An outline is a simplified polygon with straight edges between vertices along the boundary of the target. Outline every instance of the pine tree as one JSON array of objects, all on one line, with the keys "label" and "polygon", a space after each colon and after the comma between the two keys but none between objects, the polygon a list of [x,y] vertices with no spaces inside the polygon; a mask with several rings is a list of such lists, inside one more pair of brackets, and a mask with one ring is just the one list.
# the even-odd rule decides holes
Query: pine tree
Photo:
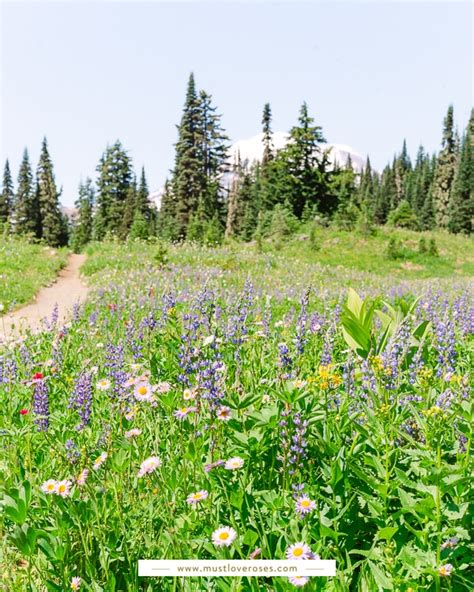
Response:
[{"label": "pine tree", "polygon": [[452,199],[450,205],[450,216],[448,227],[451,232],[460,233],[471,234],[473,230],[474,212],[474,110],[473,108],[466,132],[463,138],[460,159],[453,185]]},{"label": "pine tree", "polygon": [[77,211],[77,215],[72,237],[72,246],[75,252],[79,252],[84,246],[92,240],[93,236],[93,213],[95,198],[95,193],[92,180],[88,177],[84,183],[80,183],[79,188],[78,198],[75,203]]},{"label": "pine tree", "polygon": [[425,161],[425,165],[423,173],[423,186],[425,190],[423,194],[423,202],[418,217],[421,230],[432,230],[435,226],[435,210],[433,197],[434,183],[434,177],[437,167],[437,159],[434,154],[431,158],[427,157]]},{"label": "pine tree", "polygon": [[203,203],[204,216],[207,221],[213,220],[216,214],[220,225],[225,222],[225,202],[221,185],[221,176],[228,171],[227,161],[228,157],[228,139],[221,125],[221,115],[216,113],[216,108],[212,103],[212,96],[201,89],[199,96],[200,118],[200,133],[201,145],[199,153],[202,164],[202,186],[200,198]]},{"label": "pine tree", "polygon": [[266,103],[264,106],[262,118],[263,134],[263,147],[262,168],[264,172],[266,166],[273,158],[274,154],[274,150],[272,132],[271,125],[272,117],[270,104]]},{"label": "pine tree", "polygon": [[130,157],[123,148],[121,143],[117,140],[112,146],[108,146],[101,158],[97,169],[99,176],[97,182],[97,201],[96,214],[94,220],[94,235],[100,241],[107,235],[119,235],[123,226],[123,221],[127,199],[132,178],[132,169]]},{"label": "pine tree", "polygon": [[352,161],[349,155],[344,169],[340,170],[334,179],[335,186],[334,188],[337,198],[337,210],[333,219],[340,228],[349,229],[353,228],[357,217],[356,208],[354,204],[354,199],[356,191],[356,175],[352,165]]},{"label": "pine tree", "polygon": [[0,229],[3,224],[7,224],[12,215],[13,209],[14,193],[13,182],[10,170],[9,161],[6,159],[4,170],[2,188],[0,195]]},{"label": "pine tree", "polygon": [[404,140],[402,150],[399,156],[395,158],[393,170],[394,170],[394,177],[396,190],[395,199],[391,205],[392,209],[397,207],[401,201],[407,199],[407,181],[409,180],[411,168],[411,162],[407,150],[406,140]]},{"label": "pine tree", "polygon": [[14,208],[13,225],[15,234],[22,235],[30,234],[38,239],[41,235],[41,226],[40,211],[37,194],[34,189],[33,176],[27,149],[25,149],[19,171],[17,191],[14,204]]},{"label": "pine tree", "polygon": [[314,125],[314,119],[309,116],[307,104],[303,103],[299,113],[298,125],[291,129],[289,141],[285,148],[278,153],[278,161],[283,164],[284,175],[280,176],[280,186],[277,190],[280,194],[280,200],[283,204],[286,200],[291,206],[296,217],[300,219],[307,202],[309,206],[316,205],[321,213],[329,213],[336,205],[333,200],[328,199],[329,194],[328,190],[330,176],[327,171],[328,161],[327,153],[323,153],[320,146],[325,140],[320,126]]},{"label": "pine tree", "polygon": [[160,237],[166,240],[174,241],[179,239],[179,231],[177,225],[175,224],[176,214],[176,200],[173,191],[172,183],[168,178],[165,182],[162,196],[157,218],[157,232]]},{"label": "pine tree", "polygon": [[391,206],[396,200],[396,190],[395,175],[393,170],[389,163],[382,172],[380,187],[377,195],[374,212],[374,219],[377,224],[385,224],[390,211]]},{"label": "pine tree", "polygon": [[193,72],[188,81],[184,110],[178,130],[178,140],[175,146],[176,150],[175,163],[172,179],[173,188],[171,193],[176,201],[173,208],[174,220],[165,224],[176,224],[177,238],[181,239],[185,238],[188,225],[192,215],[197,209],[201,198],[204,185],[202,155],[202,130],[201,105],[196,88]]},{"label": "pine tree", "polygon": [[137,207],[137,186],[136,179],[134,176],[128,187],[124,205],[122,222],[118,234],[119,238],[122,240],[126,239],[136,216],[142,219],[144,219],[143,215]]},{"label": "pine tree", "polygon": [[40,211],[40,225],[41,223],[40,237],[49,245],[56,247],[64,243],[64,220],[60,208],[59,199],[60,193],[57,188],[55,181],[52,161],[48,149],[46,137],[43,140],[36,177],[36,189]]},{"label": "pine tree", "polygon": [[152,211],[150,202],[149,197],[149,191],[145,173],[144,167],[142,167],[140,179],[136,195],[136,199],[135,208],[149,224],[151,221],[152,215]]},{"label": "pine tree", "polygon": [[438,162],[434,181],[433,194],[433,199],[435,211],[435,218],[437,226],[444,228],[448,226],[450,215],[450,206],[453,183],[456,171],[457,159],[455,133],[454,135],[453,108],[451,104],[444,121],[442,149],[438,157]]},{"label": "pine tree", "polygon": [[392,226],[414,230],[418,230],[418,222],[417,217],[407,200],[403,199],[399,204],[396,209],[391,212],[388,218],[388,224]]},{"label": "pine tree", "polygon": [[[233,179],[229,194],[225,236],[228,238],[233,237],[241,237],[244,232],[247,221],[247,216],[251,215],[248,211],[253,194],[253,180],[250,171],[245,170],[238,154],[236,163],[233,166]],[[247,238],[250,238],[253,232],[253,229],[248,229]],[[252,214],[256,217],[256,211]]]}]

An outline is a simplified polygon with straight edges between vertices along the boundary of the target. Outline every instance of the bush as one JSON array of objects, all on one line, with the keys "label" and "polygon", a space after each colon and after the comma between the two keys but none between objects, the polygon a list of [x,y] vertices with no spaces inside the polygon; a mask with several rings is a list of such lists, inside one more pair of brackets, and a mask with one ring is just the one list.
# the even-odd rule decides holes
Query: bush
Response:
[{"label": "bush", "polygon": [[309,239],[310,249],[313,251],[319,251],[321,247],[318,237],[316,224],[313,224],[310,231]]},{"label": "bush", "polygon": [[157,242],[157,248],[154,255],[153,254],[153,259],[154,263],[160,267],[165,267],[169,261],[168,254],[168,247],[163,241],[159,240]]},{"label": "bush", "polygon": [[429,242],[428,251],[428,253],[429,255],[437,257],[439,254],[436,242],[434,238],[431,238]]},{"label": "bush", "polygon": [[421,254],[426,254],[428,251],[428,249],[425,238],[423,237],[422,236],[419,240],[418,247],[418,252]]},{"label": "bush", "polygon": [[418,230],[419,227],[417,218],[408,201],[402,200],[395,210],[394,210],[389,214],[387,222],[390,226],[414,230]]},{"label": "bush", "polygon": [[400,241],[393,237],[392,236],[389,240],[386,250],[386,255],[388,259],[393,260],[405,260],[410,258],[413,253],[403,245]]}]

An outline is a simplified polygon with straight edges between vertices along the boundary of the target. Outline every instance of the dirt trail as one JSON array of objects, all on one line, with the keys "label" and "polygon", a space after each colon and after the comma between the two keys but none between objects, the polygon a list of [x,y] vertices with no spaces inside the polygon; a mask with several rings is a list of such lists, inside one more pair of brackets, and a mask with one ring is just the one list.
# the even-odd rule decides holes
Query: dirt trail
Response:
[{"label": "dirt trail", "polygon": [[0,317],[0,343],[18,338],[25,329],[30,328],[33,332],[41,328],[41,319],[46,317],[50,318],[56,304],[58,305],[59,321],[64,320],[78,301],[83,302],[87,296],[88,288],[81,280],[79,270],[86,257],[85,255],[77,254],[70,256],[67,265],[60,271],[54,284],[48,287],[40,289],[34,301],[11,313]]}]

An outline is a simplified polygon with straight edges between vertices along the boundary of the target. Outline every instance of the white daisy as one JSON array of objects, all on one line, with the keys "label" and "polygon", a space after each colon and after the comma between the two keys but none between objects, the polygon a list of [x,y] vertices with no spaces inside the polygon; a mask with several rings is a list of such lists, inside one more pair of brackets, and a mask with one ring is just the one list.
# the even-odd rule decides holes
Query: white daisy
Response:
[{"label": "white daisy", "polygon": [[233,457],[225,462],[224,468],[228,470],[234,470],[242,468],[244,464],[244,460],[242,458],[238,457]]},{"label": "white daisy", "polygon": [[236,532],[233,528],[229,527],[221,527],[217,529],[212,533],[212,541],[215,546],[230,546],[237,536]]},{"label": "white daisy", "polygon": [[41,489],[44,493],[48,494],[52,494],[56,493],[57,484],[58,482],[52,479],[49,479],[41,485]]},{"label": "white daisy", "polygon": [[153,473],[155,470],[161,466],[161,461],[157,456],[152,456],[143,461],[141,465],[137,476],[140,478],[147,474]]},{"label": "white daisy", "polygon": [[306,543],[302,542],[297,542],[289,547],[286,552],[287,559],[295,559],[300,560],[305,559],[309,559],[312,554],[310,547]]}]

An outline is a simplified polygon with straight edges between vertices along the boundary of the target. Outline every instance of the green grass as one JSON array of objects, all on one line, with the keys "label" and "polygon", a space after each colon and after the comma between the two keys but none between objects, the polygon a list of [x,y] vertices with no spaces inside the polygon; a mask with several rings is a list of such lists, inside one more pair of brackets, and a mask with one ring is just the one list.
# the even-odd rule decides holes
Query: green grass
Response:
[{"label": "green grass", "polygon": [[3,239],[0,245],[0,302],[7,311],[30,301],[41,287],[49,284],[55,277],[60,269],[66,264],[68,251],[64,249],[57,250],[40,244],[30,244],[20,239]]},{"label": "green grass", "polygon": [[[424,233],[395,229],[378,228],[374,236],[365,236],[359,233],[325,228],[319,228],[316,232],[316,249],[312,248],[308,234],[299,234],[289,237],[280,243],[270,240],[264,240],[260,253],[255,244],[228,243],[218,248],[207,248],[190,245],[173,245],[168,247],[169,264],[177,266],[186,265],[194,267],[214,267],[225,272],[232,272],[232,282],[240,275],[252,275],[271,269],[276,281],[290,266],[296,278],[312,274],[322,280],[329,275],[349,274],[355,282],[372,280],[375,284],[394,278],[401,280],[419,280],[440,278],[460,280],[474,276],[474,252],[472,248],[472,239],[440,232]],[[118,243],[90,245],[88,249],[89,259],[82,269],[87,276],[113,269],[119,271],[136,269],[138,265],[156,264],[154,257],[159,248],[154,243],[129,242],[125,251]],[[419,253],[419,241],[423,236],[427,244],[433,237],[439,252],[437,256]],[[402,253],[401,258],[391,259],[388,253],[388,245],[391,238],[396,239]]]}]

